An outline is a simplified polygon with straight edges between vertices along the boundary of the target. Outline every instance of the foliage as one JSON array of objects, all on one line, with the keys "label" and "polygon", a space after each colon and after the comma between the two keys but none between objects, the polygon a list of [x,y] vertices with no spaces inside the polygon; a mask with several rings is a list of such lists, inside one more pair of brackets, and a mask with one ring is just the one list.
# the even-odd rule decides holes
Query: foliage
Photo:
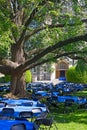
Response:
[{"label": "foliage", "polygon": [[83,74],[80,70],[78,71],[76,70],[76,66],[74,66],[68,69],[66,74],[66,78],[68,82],[79,83],[85,83],[86,85],[87,81],[87,71],[84,71]]},{"label": "foliage", "polygon": [[83,73],[87,72],[87,63],[85,62],[84,64],[83,60],[78,60],[76,68],[76,72],[77,70],[80,74],[80,72]]},{"label": "foliage", "polygon": [[4,79],[6,83],[7,82],[10,82],[11,80],[11,76],[9,75],[5,75]]},{"label": "foliage", "polygon": [[12,81],[11,80],[11,76],[10,75],[6,75],[2,77],[0,77],[0,82],[4,82],[4,83]]},{"label": "foliage", "polygon": [[81,78],[82,76],[82,81],[83,83],[87,83],[87,63],[85,62],[84,64],[83,60],[78,60],[76,68],[76,70],[79,74]]},{"label": "foliage", "polygon": [[9,36],[10,34],[10,32],[4,32],[3,35],[0,35],[0,55],[3,57],[9,57],[10,53],[10,45],[12,42],[12,41]]},{"label": "foliage", "polygon": [[[29,33],[43,25],[44,26],[46,26],[46,29],[43,29],[43,30],[36,33],[31,37],[28,40],[28,41],[24,43],[27,47],[26,46],[26,51],[33,50],[31,49],[38,48],[46,47],[53,44],[54,44],[60,40],[62,40],[70,37],[75,36],[79,34],[83,34],[85,30],[85,25],[81,23],[82,13],[84,13],[84,17],[85,17],[84,8],[87,6],[81,6],[82,2],[78,4],[78,2],[73,0],[70,4],[70,0],[65,2],[66,1],[58,1],[48,0],[48,1],[44,7],[42,3],[38,6],[38,10],[37,12],[31,21],[31,22],[28,27],[27,32],[28,33]],[[1,7],[5,7],[6,6],[7,8],[6,9],[0,8],[0,15],[2,19],[0,22],[1,31],[6,33],[9,31],[10,31],[9,38],[11,38],[13,43],[15,43],[15,39],[12,39],[12,37],[19,39],[21,33],[24,28],[24,23],[18,26],[15,22],[12,22],[11,15],[11,11],[9,6],[7,7],[6,4],[8,5],[9,4],[5,1],[7,0],[1,0],[0,3]],[[37,6],[41,1],[42,0],[31,0],[33,1],[27,0],[22,0],[24,1],[19,1],[19,7],[23,7],[23,10],[20,10],[24,12],[25,16],[24,19],[25,17],[24,22],[29,17],[33,9],[35,9]],[[50,22],[55,25],[55,24],[60,23],[58,24],[63,24],[66,26],[63,28],[57,28],[57,27],[49,29],[48,26]],[[67,51],[66,47],[67,48],[69,48],[69,50],[75,49],[77,44],[74,45],[76,46],[71,45],[73,46],[64,47],[65,51]],[[0,51],[1,52],[6,53],[5,51],[9,52],[8,51],[8,49],[4,46],[5,48],[4,50]],[[4,37],[6,38],[4,38],[8,43],[8,40],[5,35]],[[5,41],[4,44],[9,46],[10,49],[10,45],[8,45]],[[86,1],[84,0],[83,5],[86,4]],[[68,26],[70,24],[73,26]],[[70,10],[68,9],[70,6]],[[3,33],[0,34],[3,35]],[[81,44],[80,42],[79,46]],[[15,1],[14,4],[15,6]],[[66,6],[68,5],[69,7]],[[11,42],[10,40],[9,43]],[[64,14],[63,12],[64,10]],[[74,23],[74,27],[73,25]],[[29,46],[29,50],[28,48]],[[78,47],[77,48],[78,50]]]},{"label": "foliage", "polygon": [[70,82],[77,83],[81,82],[80,79],[81,81],[79,74],[75,71],[75,67],[71,67],[71,68],[67,70],[66,77],[67,81]]},{"label": "foliage", "polygon": [[27,70],[25,73],[25,79],[26,83],[30,83],[32,80],[32,76],[30,70]]},{"label": "foliage", "polygon": [[0,83],[4,83],[5,81],[4,80],[5,78],[4,77],[0,77]]}]

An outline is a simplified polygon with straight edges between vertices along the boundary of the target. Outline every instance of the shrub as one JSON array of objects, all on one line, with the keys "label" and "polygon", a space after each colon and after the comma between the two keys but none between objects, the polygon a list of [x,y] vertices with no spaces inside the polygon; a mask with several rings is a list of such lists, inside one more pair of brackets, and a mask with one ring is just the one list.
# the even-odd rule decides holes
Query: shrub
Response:
[{"label": "shrub", "polygon": [[0,77],[0,82],[4,83],[2,82],[4,82],[4,77]]},{"label": "shrub", "polygon": [[10,82],[11,78],[10,75],[6,75],[2,77],[0,77],[0,82]]},{"label": "shrub", "polygon": [[76,69],[75,65],[74,67],[71,67],[71,68],[67,70],[66,77],[67,81],[69,82],[80,83],[84,83],[82,74],[77,71],[76,71],[75,67]]},{"label": "shrub", "polygon": [[27,70],[25,73],[25,79],[26,83],[30,83],[32,80],[32,76],[30,70]]},{"label": "shrub", "polygon": [[6,82],[10,82],[11,80],[11,76],[9,75],[5,75],[4,80]]},{"label": "shrub", "polygon": [[85,71],[82,75],[82,80],[84,84],[87,84],[87,72]]}]

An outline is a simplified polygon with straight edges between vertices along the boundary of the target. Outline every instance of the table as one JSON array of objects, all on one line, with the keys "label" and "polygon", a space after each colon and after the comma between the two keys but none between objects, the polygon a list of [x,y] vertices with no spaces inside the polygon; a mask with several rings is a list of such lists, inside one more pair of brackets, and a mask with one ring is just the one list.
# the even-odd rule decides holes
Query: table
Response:
[{"label": "table", "polygon": [[9,104],[22,105],[23,103],[32,102],[34,107],[35,106],[36,106],[39,101],[37,101],[26,99],[27,100],[23,99],[2,99],[2,101],[7,103],[8,104]]},{"label": "table", "polygon": [[[3,99],[2,101],[8,104],[5,106],[5,108],[13,108],[14,110],[14,117],[19,117],[19,113],[25,111],[32,111],[33,108],[41,108],[42,112],[46,112],[47,110],[46,105],[42,104],[39,103],[41,102],[27,99]],[[27,102],[29,105],[29,102],[33,104],[29,106],[28,107]],[[0,109],[0,113],[1,112],[4,107],[3,107],[1,107]],[[26,105],[25,106],[25,104],[26,104]]]},{"label": "table", "polygon": [[26,126],[26,130],[35,130],[34,125],[34,123],[32,122],[27,121],[15,120],[0,120],[0,130],[10,130],[11,126],[15,124],[24,123]]},{"label": "table", "polygon": [[19,113],[23,111],[32,111],[33,108],[41,108],[43,113],[44,112],[47,110],[46,107],[32,107],[34,106],[30,107],[18,106],[16,107],[9,107],[14,109],[14,117],[19,117]]}]

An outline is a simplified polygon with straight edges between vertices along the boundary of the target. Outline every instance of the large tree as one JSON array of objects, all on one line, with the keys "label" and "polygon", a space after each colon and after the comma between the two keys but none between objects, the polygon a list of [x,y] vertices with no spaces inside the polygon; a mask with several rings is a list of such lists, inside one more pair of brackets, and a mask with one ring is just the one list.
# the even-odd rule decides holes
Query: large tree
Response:
[{"label": "large tree", "polygon": [[85,0],[52,0],[0,0],[0,53],[1,57],[0,58],[0,72],[6,75],[8,74],[11,75],[11,93],[15,95],[24,96],[25,94],[25,82],[24,75],[25,71],[34,67],[38,65],[42,64],[46,62],[53,61],[63,56],[68,56],[72,58],[81,59],[82,59],[87,62],[86,56],[87,52],[87,35],[86,31],[87,13],[86,9],[87,7],[87,1]]}]

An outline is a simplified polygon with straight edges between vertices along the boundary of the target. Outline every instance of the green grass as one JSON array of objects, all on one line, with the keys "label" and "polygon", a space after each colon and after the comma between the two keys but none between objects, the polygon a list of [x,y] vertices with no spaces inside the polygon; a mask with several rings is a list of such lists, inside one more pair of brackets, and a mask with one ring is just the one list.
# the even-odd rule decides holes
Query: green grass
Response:
[{"label": "green grass", "polygon": [[87,100],[87,90],[85,91],[80,91],[72,95],[80,96],[82,96],[86,97]]},{"label": "green grass", "polygon": [[[85,109],[77,109],[77,108],[73,111],[75,112],[62,113],[63,107],[62,109],[61,104],[57,109],[53,108],[50,109],[51,117],[53,114],[54,118],[54,119],[58,128],[58,130],[87,130],[87,110]],[[87,91],[82,91],[84,92],[78,92],[75,94],[73,95],[80,96],[85,96],[87,99]],[[54,124],[52,129],[51,127],[51,130],[56,130],[54,126]]]},{"label": "green grass", "polygon": [[[83,110],[79,109],[81,110],[77,110],[74,112],[70,113],[62,114],[56,111],[55,113],[55,108],[53,113],[52,111],[51,113],[51,117],[53,114],[54,120],[55,121],[58,128],[58,130],[81,130],[79,129],[84,130],[86,130],[87,128],[87,110],[81,109]],[[55,129],[54,124],[52,129],[51,127],[51,130],[55,130],[54,127]]]}]

